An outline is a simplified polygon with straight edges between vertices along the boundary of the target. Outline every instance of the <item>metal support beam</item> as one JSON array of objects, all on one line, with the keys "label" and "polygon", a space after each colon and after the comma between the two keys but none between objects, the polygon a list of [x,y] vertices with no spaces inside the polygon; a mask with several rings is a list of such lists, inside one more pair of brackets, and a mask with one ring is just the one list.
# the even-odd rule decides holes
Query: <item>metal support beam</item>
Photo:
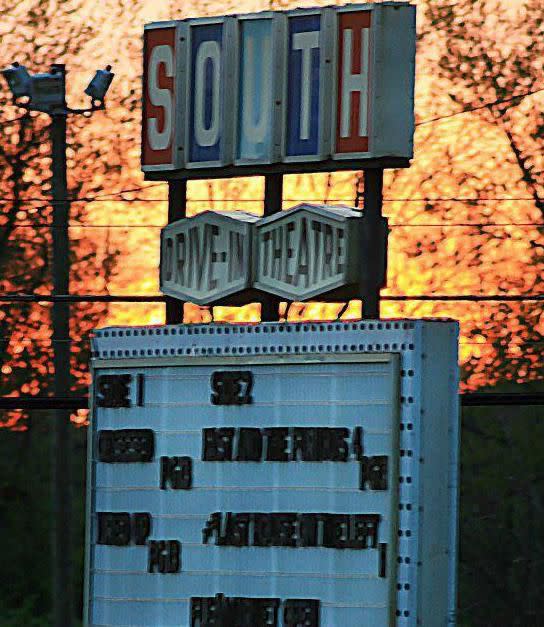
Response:
[{"label": "metal support beam", "polygon": [[[168,224],[186,217],[187,191],[187,179],[173,180],[168,182]],[[184,307],[184,301],[169,297],[166,297],[166,309],[165,314],[166,324],[174,324],[183,323]]]},{"label": "metal support beam", "polygon": [[[53,473],[52,477],[53,507],[53,601],[54,610],[53,623],[56,627],[71,627],[73,614],[73,565],[72,513],[71,509],[72,497],[70,414],[70,410],[57,407],[54,412],[53,444],[52,455]],[[51,115],[52,177],[53,218],[52,223],[52,274],[54,295],[69,294],[70,253],[68,228],[70,205],[68,198],[66,150],[66,138],[67,116],[65,111]],[[58,397],[68,397],[71,388],[70,355],[69,302],[56,301],[52,308],[54,380],[54,394]],[[63,71],[65,66],[57,66]]]},{"label": "metal support beam", "polygon": [[[266,175],[265,178],[264,206],[264,216],[270,216],[282,210],[283,187],[283,175],[278,173]],[[281,299],[273,295],[264,295],[261,300],[261,321],[277,321],[279,318],[279,307]]]},{"label": "metal support beam", "polygon": [[[69,397],[46,397],[25,396],[21,397],[0,397],[0,410],[47,410],[58,408],[74,410],[83,409],[88,409],[89,400],[87,396]],[[459,396],[462,407],[481,406],[544,406],[544,393],[491,393],[464,393]]]},{"label": "metal support beam", "polygon": [[362,318],[378,319],[380,315],[380,291],[386,282],[387,260],[387,236],[388,232],[387,221],[382,214],[383,186],[383,169],[365,169],[364,174],[364,203],[362,219],[364,223],[363,232],[364,257],[362,273],[363,279],[361,283],[362,309]]}]

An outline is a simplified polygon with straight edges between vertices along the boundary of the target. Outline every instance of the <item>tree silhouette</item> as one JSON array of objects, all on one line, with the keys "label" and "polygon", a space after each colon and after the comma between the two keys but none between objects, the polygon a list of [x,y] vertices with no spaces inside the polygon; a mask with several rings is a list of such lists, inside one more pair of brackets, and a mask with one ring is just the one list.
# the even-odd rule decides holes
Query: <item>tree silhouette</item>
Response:
[{"label": "tree silhouette", "polygon": [[[0,96],[0,175],[2,193],[0,200],[0,288],[1,292],[48,294],[51,290],[50,257],[52,208],[49,201],[51,165],[47,116],[15,109],[3,84]],[[32,72],[48,71],[51,62],[70,62],[93,36],[93,30],[83,21],[73,18],[84,3],[66,3],[57,7],[44,0],[34,0],[9,8],[5,6],[1,9],[6,18],[2,35],[3,49]],[[0,313],[0,395],[45,394],[51,382],[52,362],[50,307],[37,303],[3,304]],[[110,260],[117,251],[101,245],[76,227],[71,233],[73,242],[70,261],[72,289],[76,291],[83,286],[90,291],[101,288],[113,270]],[[80,132],[83,120],[69,118],[68,156],[70,196],[76,198],[81,194],[102,189],[103,183],[93,183],[104,166],[90,157],[96,146],[84,145]],[[72,369],[75,387],[87,383],[89,351],[85,338],[106,310],[103,305],[92,304],[84,307],[72,307]],[[75,223],[85,222],[87,211],[85,203],[77,201],[72,204],[71,218]],[[21,415],[17,411],[2,417],[3,425],[14,426]],[[27,428],[31,423],[27,422],[17,427]]]}]

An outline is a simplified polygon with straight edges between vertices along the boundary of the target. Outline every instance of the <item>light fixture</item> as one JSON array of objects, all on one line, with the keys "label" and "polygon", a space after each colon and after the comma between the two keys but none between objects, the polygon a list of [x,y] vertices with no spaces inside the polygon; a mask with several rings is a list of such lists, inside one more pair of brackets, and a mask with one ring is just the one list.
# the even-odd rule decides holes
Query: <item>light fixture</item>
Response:
[{"label": "light fixture", "polygon": [[114,75],[111,71],[111,65],[107,65],[105,70],[100,69],[96,71],[95,75],[85,90],[85,94],[89,95],[93,101],[93,105],[96,101],[101,105],[105,98],[106,94],[113,79]]},{"label": "light fixture", "polygon": [[[15,62],[10,66],[0,71],[6,80],[16,103],[30,111],[40,111],[53,115],[80,114],[88,116],[95,110],[104,108],[104,99],[114,76],[109,65],[104,69],[97,70],[84,92],[92,98],[91,108],[75,109],[67,107],[66,102],[65,79],[66,73],[64,64],[52,64],[50,72],[31,75],[25,67]],[[24,97],[29,99],[25,102],[17,99]]]},{"label": "light fixture", "polygon": [[60,108],[63,110],[66,108],[65,101],[65,69],[63,65],[53,64],[49,73],[44,73],[36,74],[31,77],[30,102],[30,108],[48,113]]},{"label": "light fixture", "polygon": [[6,80],[14,98],[26,96],[30,96],[31,85],[32,79],[25,66],[21,65],[15,61],[11,66],[0,71]]}]

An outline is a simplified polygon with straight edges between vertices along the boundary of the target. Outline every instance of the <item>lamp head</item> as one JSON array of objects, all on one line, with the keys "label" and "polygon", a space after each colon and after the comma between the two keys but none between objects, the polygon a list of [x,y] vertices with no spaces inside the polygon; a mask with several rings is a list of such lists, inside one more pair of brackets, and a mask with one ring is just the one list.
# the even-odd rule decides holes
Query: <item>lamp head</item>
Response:
[{"label": "lamp head", "polygon": [[85,90],[85,94],[89,95],[93,101],[97,101],[102,104],[105,98],[106,94],[113,79],[114,75],[110,70],[112,66],[108,65],[105,70],[97,70],[93,78]]},{"label": "lamp head", "polygon": [[25,66],[20,65],[19,63],[15,62],[9,67],[1,71],[1,73],[4,77],[14,98],[16,98],[30,95],[32,79]]},{"label": "lamp head", "polygon": [[65,110],[65,77],[64,66],[57,64],[53,64],[49,73],[42,73],[34,75],[31,79],[30,100],[30,105],[32,109],[50,113],[59,110]]}]

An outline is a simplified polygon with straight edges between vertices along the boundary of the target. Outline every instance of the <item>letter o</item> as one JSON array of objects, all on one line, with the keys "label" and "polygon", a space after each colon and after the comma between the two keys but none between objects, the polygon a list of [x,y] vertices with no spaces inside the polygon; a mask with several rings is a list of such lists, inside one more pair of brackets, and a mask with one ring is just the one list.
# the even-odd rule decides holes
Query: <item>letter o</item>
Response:
[{"label": "letter o", "polygon": [[[196,55],[195,68],[195,75],[194,128],[196,142],[203,147],[209,147],[215,145],[219,139],[220,121],[221,50],[218,41],[206,41],[201,44]],[[212,83],[211,88],[212,110],[210,125],[206,126],[205,116],[206,80],[206,64],[209,59],[212,64]]]}]

